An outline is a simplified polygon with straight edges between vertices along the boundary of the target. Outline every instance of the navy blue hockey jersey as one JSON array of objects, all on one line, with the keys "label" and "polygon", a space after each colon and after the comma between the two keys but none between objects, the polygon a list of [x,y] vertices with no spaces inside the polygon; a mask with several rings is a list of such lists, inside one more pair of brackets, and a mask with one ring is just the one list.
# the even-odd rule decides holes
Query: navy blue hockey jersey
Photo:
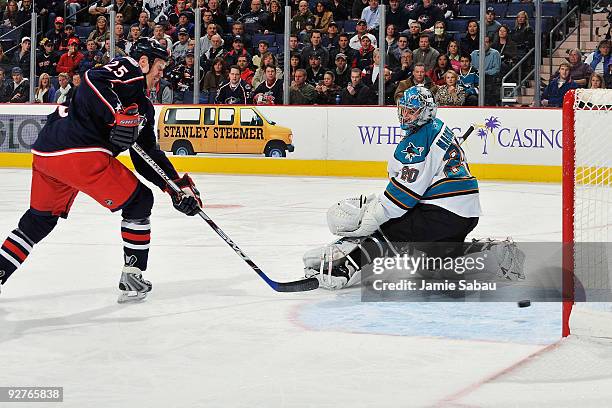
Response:
[{"label": "navy blue hockey jersey", "polygon": [[[178,175],[164,153],[158,150],[154,131],[155,113],[153,106],[145,94],[145,78],[137,62],[129,57],[119,57],[100,67],[86,71],[81,85],[76,88],[76,92],[68,108],[61,106],[49,116],[32,149],[32,153],[43,156],[69,154],[87,151],[102,151],[116,157],[122,150],[108,141],[117,111],[134,103],[138,104],[140,114],[146,117],[146,123],[137,142],[164,170],[170,178],[177,179]],[[162,188],[166,187],[163,181],[137,154],[130,151],[133,163],[137,171],[150,181]]]}]

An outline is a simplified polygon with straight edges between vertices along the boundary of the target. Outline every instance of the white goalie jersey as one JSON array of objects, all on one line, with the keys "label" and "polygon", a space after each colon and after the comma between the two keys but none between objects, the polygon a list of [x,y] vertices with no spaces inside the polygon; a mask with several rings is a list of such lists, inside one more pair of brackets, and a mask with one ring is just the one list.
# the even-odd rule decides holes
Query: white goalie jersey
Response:
[{"label": "white goalie jersey", "polygon": [[470,173],[464,152],[456,140],[452,131],[439,119],[435,119],[403,139],[396,148],[393,156],[388,163],[389,182],[380,199],[388,218],[398,218],[419,203],[436,205],[463,217],[479,217],[481,213],[478,182]]}]

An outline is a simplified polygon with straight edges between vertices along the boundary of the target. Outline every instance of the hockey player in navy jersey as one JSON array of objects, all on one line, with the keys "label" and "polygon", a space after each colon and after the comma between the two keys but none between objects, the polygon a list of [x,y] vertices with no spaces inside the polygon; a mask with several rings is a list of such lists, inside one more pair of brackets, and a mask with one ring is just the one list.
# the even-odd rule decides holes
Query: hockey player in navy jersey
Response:
[{"label": "hockey player in navy jersey", "polygon": [[[423,87],[412,87],[404,92],[398,102],[398,114],[401,128],[405,131],[405,135],[396,148],[393,156],[388,163],[389,182],[383,194],[350,198],[341,201],[330,208],[327,214],[328,225],[332,233],[343,238],[322,248],[313,249],[304,255],[305,273],[307,277],[317,277],[322,287],[329,289],[338,289],[359,282],[362,262],[397,252],[396,243],[430,243],[434,242],[453,243],[463,243],[467,235],[476,227],[481,212],[478,183],[475,177],[471,175],[465,154],[450,128],[436,116],[437,107],[430,91]],[[515,280],[523,277],[522,265],[524,256],[512,241],[497,241],[487,240],[458,246],[461,253],[454,256],[475,252],[491,251],[499,261],[499,269],[495,272],[504,279]],[[327,268],[331,259],[333,268]]]},{"label": "hockey player in navy jersey", "polygon": [[87,71],[69,106],[60,106],[48,119],[32,149],[33,157],[30,207],[21,218],[16,229],[11,232],[0,248],[0,288],[26,259],[35,245],[48,235],[56,225],[60,217],[66,218],[77,194],[82,191],[113,212],[122,211],[121,232],[124,245],[124,265],[119,284],[121,292],[119,302],[143,299],[153,286],[141,276],[147,265],[150,237],[150,216],[153,203],[152,191],[115,157],[136,141],[186,194],[179,195],[168,189],[162,178],[134,152],[129,151],[136,171],[150,182],[170,194],[174,207],[188,215],[196,215],[201,205],[199,193],[190,177],[186,174],[181,178],[163,152],[157,148],[154,132],[154,107],[145,95],[147,79],[161,76],[168,60],[168,53],[155,39],[141,38],[131,47],[130,57],[118,57],[102,67]]}]

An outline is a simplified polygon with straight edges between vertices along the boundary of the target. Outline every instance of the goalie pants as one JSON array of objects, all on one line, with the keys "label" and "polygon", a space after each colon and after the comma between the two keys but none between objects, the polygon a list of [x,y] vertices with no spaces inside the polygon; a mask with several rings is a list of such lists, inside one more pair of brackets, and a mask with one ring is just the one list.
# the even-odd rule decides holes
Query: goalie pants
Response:
[{"label": "goalie pants", "polygon": [[380,229],[387,239],[393,242],[463,242],[468,234],[477,226],[479,218],[475,217],[465,218],[443,208],[434,205],[424,204],[417,204],[413,209],[409,211],[402,217],[390,220],[382,225]]},{"label": "goalie pants", "polygon": [[66,218],[79,191],[83,192],[113,212],[121,210],[123,217],[121,231],[124,244],[125,264],[145,270],[147,264],[150,235],[149,217],[153,203],[153,195],[150,189],[138,181],[134,174],[114,157],[105,152],[92,150],[83,152],[57,152],[47,156],[33,155],[30,208],[21,218],[17,228],[10,233],[0,248],[0,282],[4,283],[8,278],[25,260],[35,245],[43,239],[52,231],[60,217]]},{"label": "goalie pants", "polygon": [[[395,250],[403,253],[408,248],[413,248],[424,252],[431,256],[459,256],[464,254],[466,245],[464,243],[466,237],[478,224],[478,217],[465,218],[438,206],[426,204],[418,204],[400,218],[392,219],[381,225],[380,230],[372,235],[371,239],[363,240],[362,247],[372,258],[380,256],[380,245],[383,245],[383,256],[393,254]],[[358,252],[352,254],[354,259],[360,259],[362,254]],[[390,242],[393,247],[388,247]]]}]

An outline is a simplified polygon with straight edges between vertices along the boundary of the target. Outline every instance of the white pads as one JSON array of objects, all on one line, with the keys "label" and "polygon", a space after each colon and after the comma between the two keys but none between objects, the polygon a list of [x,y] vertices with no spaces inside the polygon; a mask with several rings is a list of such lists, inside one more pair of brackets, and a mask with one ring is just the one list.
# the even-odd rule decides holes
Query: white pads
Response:
[{"label": "white pads", "polygon": [[328,225],[332,234],[347,237],[367,237],[377,231],[380,225],[389,220],[381,202],[376,195],[365,196],[361,195],[343,200],[334,205],[329,209],[327,215]]},{"label": "white pads", "polygon": [[363,215],[366,209],[366,204],[376,198],[375,195],[367,196],[363,195],[342,200],[330,207],[327,213],[327,222],[331,233],[335,235],[342,235],[347,232],[352,232],[358,229]]}]

